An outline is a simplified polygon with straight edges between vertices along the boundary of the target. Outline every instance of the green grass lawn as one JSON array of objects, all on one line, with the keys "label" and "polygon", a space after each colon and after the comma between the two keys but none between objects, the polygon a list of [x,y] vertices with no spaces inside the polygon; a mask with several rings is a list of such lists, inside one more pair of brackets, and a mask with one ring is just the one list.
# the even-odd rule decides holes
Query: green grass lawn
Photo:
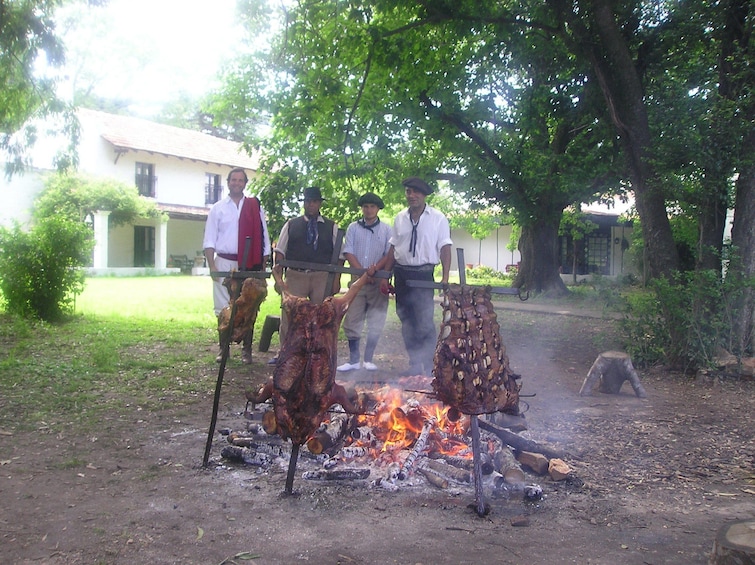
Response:
[{"label": "green grass lawn", "polygon": [[[6,314],[0,314],[0,431],[41,428],[59,431],[64,427],[85,428],[95,426],[105,413],[117,413],[126,405],[137,405],[143,409],[155,408],[166,401],[190,404],[206,391],[208,370],[215,376],[217,324],[212,307],[211,280],[206,277],[173,277],[87,278],[85,290],[76,300],[75,314],[67,321],[55,324],[20,319]],[[266,315],[280,313],[280,300],[272,288],[260,311],[256,332],[260,331]],[[271,347],[278,347],[276,333]]]}]

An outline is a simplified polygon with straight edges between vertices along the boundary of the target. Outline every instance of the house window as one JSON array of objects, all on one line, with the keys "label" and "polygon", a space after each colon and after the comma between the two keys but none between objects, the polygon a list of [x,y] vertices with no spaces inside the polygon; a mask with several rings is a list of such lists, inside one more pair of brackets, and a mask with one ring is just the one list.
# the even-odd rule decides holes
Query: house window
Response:
[{"label": "house window", "polygon": [[595,237],[587,237],[586,242],[586,262],[589,273],[597,273],[605,275],[610,274],[609,264],[610,250],[610,238],[602,236]]},{"label": "house window", "polygon": [[205,204],[208,205],[213,204],[221,199],[222,193],[221,178],[219,174],[206,173],[205,194]]},{"label": "house window", "polygon": [[155,197],[156,193],[155,188],[157,179],[154,173],[154,165],[149,163],[144,163],[136,162],[135,169],[135,183],[138,189],[138,193],[143,196],[151,197]]}]

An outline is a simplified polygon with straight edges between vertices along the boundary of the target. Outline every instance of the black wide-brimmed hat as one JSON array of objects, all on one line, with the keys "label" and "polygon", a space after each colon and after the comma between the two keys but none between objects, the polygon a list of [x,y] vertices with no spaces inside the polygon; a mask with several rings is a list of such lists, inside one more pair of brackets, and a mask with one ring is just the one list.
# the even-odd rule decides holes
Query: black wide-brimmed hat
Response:
[{"label": "black wide-brimmed hat", "polygon": [[403,186],[412,188],[426,195],[432,194],[434,192],[433,188],[428,185],[425,181],[420,178],[415,176],[416,177],[409,177],[403,180],[402,183]]},{"label": "black wide-brimmed hat", "polygon": [[358,204],[360,207],[366,204],[373,204],[377,205],[379,209],[384,209],[384,202],[379,196],[372,192],[368,192],[359,197]]},{"label": "black wide-brimmed hat", "polygon": [[321,200],[319,201],[326,200],[322,196],[320,188],[312,186],[304,189],[303,194],[303,200]]}]

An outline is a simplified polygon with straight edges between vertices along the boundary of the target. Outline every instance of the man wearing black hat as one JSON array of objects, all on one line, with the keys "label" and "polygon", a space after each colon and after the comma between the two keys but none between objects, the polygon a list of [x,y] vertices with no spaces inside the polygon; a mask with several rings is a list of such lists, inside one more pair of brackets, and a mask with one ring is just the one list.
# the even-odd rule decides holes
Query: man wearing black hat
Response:
[{"label": "man wearing black hat", "polygon": [[[366,319],[367,327],[367,336],[364,353],[364,368],[372,372],[378,368],[373,361],[373,356],[387,316],[388,294],[381,292],[380,285],[371,279],[361,290],[348,309],[342,326],[349,343],[349,361],[337,367],[338,371],[351,371],[361,368],[360,357],[360,338]],[[358,203],[362,211],[362,219],[350,224],[346,230],[343,256],[352,268],[376,270],[388,252],[391,229],[387,224],[381,222],[378,216],[379,211],[385,207],[380,196],[368,191],[358,199]],[[352,275],[351,283],[358,279],[358,275]]]},{"label": "man wearing black hat", "polygon": [[[302,262],[330,264],[337,239],[338,227],[335,222],[322,216],[319,212],[324,199],[319,187],[306,187],[303,193],[304,215],[287,221],[282,228],[274,253],[275,264],[285,259]],[[306,297],[316,304],[322,303],[326,297],[338,292],[340,284],[339,277],[335,277],[333,288],[327,289],[328,272],[306,269],[296,269],[288,267],[286,271],[286,281],[289,291],[296,296]],[[288,327],[287,316],[282,311],[279,333],[281,341],[285,338]]]},{"label": "man wearing black hat", "polygon": [[[437,340],[437,332],[433,317],[434,307],[434,290],[407,286],[408,280],[434,281],[434,267],[440,263],[442,267],[441,283],[448,283],[451,260],[451,247],[450,226],[444,214],[426,204],[426,199],[434,190],[420,177],[410,177],[403,180],[408,208],[400,212],[395,218],[387,258],[382,268],[386,270],[393,269],[397,314],[402,324],[402,335],[411,365],[404,375],[431,374],[435,347]],[[388,280],[380,283],[387,290]]]}]

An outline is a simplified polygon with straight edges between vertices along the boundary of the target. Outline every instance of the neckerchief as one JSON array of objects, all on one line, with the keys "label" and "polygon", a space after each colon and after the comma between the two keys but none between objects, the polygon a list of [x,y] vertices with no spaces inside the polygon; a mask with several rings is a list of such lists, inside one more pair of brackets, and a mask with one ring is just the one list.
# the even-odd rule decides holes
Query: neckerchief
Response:
[{"label": "neckerchief", "polygon": [[374,229],[380,222],[379,216],[375,222],[369,225],[367,225],[364,219],[361,219],[357,221],[358,225],[368,230],[372,233],[374,233]]},{"label": "neckerchief", "polygon": [[314,250],[317,250],[318,244],[319,233],[318,232],[317,223],[318,217],[308,217],[307,235],[306,242],[308,245],[312,245]]},{"label": "neckerchief", "polygon": [[418,224],[425,209],[423,206],[423,209],[415,223],[411,216],[411,211],[409,211],[409,215],[412,226],[412,231],[410,239],[409,250],[412,254],[412,258],[416,256],[416,248],[418,235],[417,232]]}]

